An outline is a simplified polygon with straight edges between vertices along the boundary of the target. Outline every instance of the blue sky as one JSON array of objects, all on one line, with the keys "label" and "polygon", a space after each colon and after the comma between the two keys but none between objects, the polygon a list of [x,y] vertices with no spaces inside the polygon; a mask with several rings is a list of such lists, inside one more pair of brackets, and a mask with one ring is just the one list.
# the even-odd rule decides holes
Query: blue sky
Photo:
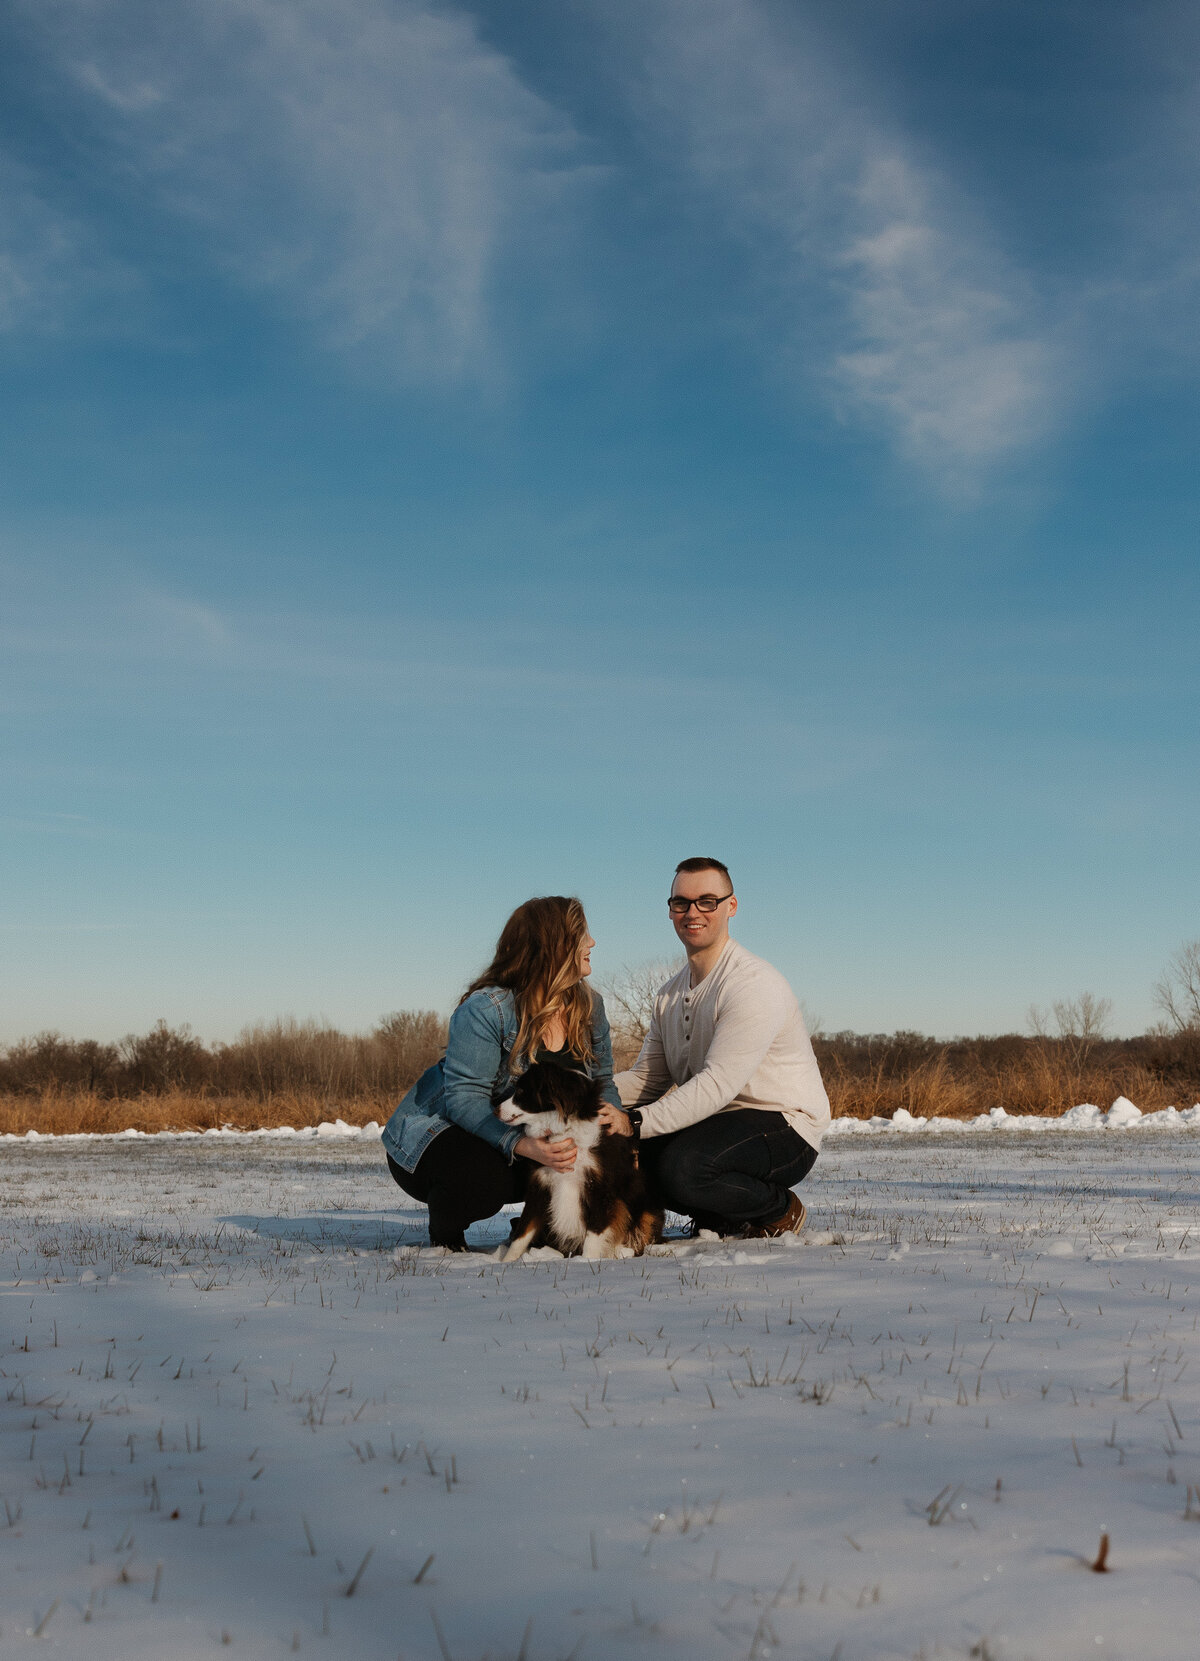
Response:
[{"label": "blue sky", "polygon": [[110,1038],[166,1017],[216,1039],[281,1013],[363,1028],[395,1007],[450,1007],[513,905],[534,892],[578,891],[590,911],[600,975],[672,953],[663,900],[677,859],[706,851],[731,864],[741,899],[739,937],[785,970],[810,1013],[834,1030],[1019,1031],[1030,1006],[1089,991],[1112,999],[1118,1031],[1147,1025],[1153,983],[1179,942],[1200,933],[1195,665],[1200,415],[1200,14],[1185,4],[947,0],[545,0],[465,6],[400,0],[10,0],[0,13],[0,1043],[45,1028]]}]

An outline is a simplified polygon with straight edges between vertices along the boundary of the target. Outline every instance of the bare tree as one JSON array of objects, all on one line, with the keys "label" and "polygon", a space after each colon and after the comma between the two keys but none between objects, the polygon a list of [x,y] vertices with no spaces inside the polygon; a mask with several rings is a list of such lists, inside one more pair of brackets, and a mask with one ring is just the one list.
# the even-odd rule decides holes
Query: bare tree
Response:
[{"label": "bare tree", "polygon": [[1028,1005],[1027,1018],[1030,1031],[1035,1038],[1044,1039],[1049,1037],[1049,1014],[1045,1008],[1035,1003]]},{"label": "bare tree", "polygon": [[1154,1003],[1164,1013],[1171,1028],[1178,1032],[1200,1033],[1200,939],[1195,939],[1179,947],[1154,989]]},{"label": "bare tree", "polygon": [[387,1083],[405,1092],[426,1069],[444,1055],[447,1041],[447,1022],[445,1017],[431,1010],[394,1012],[381,1018],[373,1034],[374,1046],[387,1058],[383,1073]]},{"label": "bare tree", "polygon": [[1113,1008],[1111,999],[1097,997],[1089,992],[1083,992],[1077,998],[1056,1000],[1049,1011],[1034,1003],[1028,1008],[1028,1022],[1034,1037],[1045,1038],[1051,1037],[1051,1015],[1058,1037],[1065,1040],[1076,1039],[1091,1044],[1107,1036]]},{"label": "bare tree", "polygon": [[1106,998],[1097,998],[1089,992],[1083,992],[1077,998],[1057,1001],[1052,1005],[1060,1037],[1077,1067],[1084,1067],[1095,1044],[1105,1038],[1112,1012],[1112,1001]]},{"label": "bare tree", "polygon": [[150,1033],[143,1035],[130,1034],[120,1041],[118,1048],[129,1082],[134,1088],[150,1094],[162,1094],[174,1089],[197,1088],[205,1082],[211,1065],[211,1057],[186,1022],[173,1029],[161,1018]]},{"label": "bare tree", "polygon": [[624,966],[618,974],[603,983],[603,991],[611,1012],[609,1018],[628,1026],[641,1040],[649,1029],[656,996],[661,987],[682,969],[684,959],[679,957],[671,960],[661,959],[649,961],[637,966]]},{"label": "bare tree", "polygon": [[613,1033],[614,1059],[619,1070],[634,1059],[649,1029],[657,992],[683,965],[683,958],[671,960],[655,960],[635,966],[624,966],[620,972],[601,984]]},{"label": "bare tree", "polygon": [[1083,1067],[1093,1047],[1107,1036],[1113,1007],[1110,999],[1097,997],[1090,992],[1083,992],[1078,997],[1054,1001],[1049,1012],[1035,1004],[1029,1007],[1028,1018],[1034,1037],[1045,1040],[1051,1038],[1051,1015],[1058,1039],[1076,1067]]},{"label": "bare tree", "polygon": [[1106,1037],[1113,1007],[1111,999],[1095,997],[1091,992],[1083,992],[1077,998],[1056,1001],[1052,1007],[1060,1038],[1084,1041],[1088,1046]]}]

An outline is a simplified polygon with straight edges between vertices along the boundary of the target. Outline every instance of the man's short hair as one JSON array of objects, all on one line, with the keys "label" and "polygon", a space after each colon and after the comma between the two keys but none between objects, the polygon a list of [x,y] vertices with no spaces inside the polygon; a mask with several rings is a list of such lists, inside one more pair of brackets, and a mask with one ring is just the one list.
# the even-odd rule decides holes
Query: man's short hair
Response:
[{"label": "man's short hair", "polygon": [[732,889],[734,885],[727,866],[719,860],[711,857],[696,856],[682,861],[677,865],[675,874],[686,873],[694,873],[709,869],[716,869],[722,873]]}]

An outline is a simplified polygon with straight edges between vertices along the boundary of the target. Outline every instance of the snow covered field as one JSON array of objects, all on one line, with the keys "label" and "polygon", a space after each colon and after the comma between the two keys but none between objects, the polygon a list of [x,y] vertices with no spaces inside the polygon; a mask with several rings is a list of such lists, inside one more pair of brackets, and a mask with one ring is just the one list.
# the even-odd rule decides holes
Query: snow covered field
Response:
[{"label": "snow covered field", "polygon": [[[806,1185],[811,1227],[803,1241],[750,1246],[679,1242],[644,1260],[600,1265],[543,1257],[513,1265],[422,1250],[423,1217],[389,1181],[373,1137],[8,1140],[0,1149],[0,1657],[28,1652],[104,1658],[306,1654],[385,1661],[639,1657],[856,1661],[860,1657],[1184,1658],[1196,1653],[1200,1620],[1200,1135],[1166,1122],[1156,1127],[833,1137]],[[1102,1532],[1109,1534],[1108,1573],[1092,1572]],[[478,1230],[480,1248],[507,1230]]]}]

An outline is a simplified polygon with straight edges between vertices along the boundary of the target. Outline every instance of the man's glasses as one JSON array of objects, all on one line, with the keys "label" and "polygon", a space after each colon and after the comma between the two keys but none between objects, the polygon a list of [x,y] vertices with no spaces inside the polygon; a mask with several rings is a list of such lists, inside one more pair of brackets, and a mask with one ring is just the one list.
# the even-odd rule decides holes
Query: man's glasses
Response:
[{"label": "man's glasses", "polygon": [[712,914],[722,902],[732,897],[732,891],[722,896],[704,895],[694,900],[672,895],[668,900],[668,908],[671,915],[678,917],[686,916],[693,905],[700,913]]}]

